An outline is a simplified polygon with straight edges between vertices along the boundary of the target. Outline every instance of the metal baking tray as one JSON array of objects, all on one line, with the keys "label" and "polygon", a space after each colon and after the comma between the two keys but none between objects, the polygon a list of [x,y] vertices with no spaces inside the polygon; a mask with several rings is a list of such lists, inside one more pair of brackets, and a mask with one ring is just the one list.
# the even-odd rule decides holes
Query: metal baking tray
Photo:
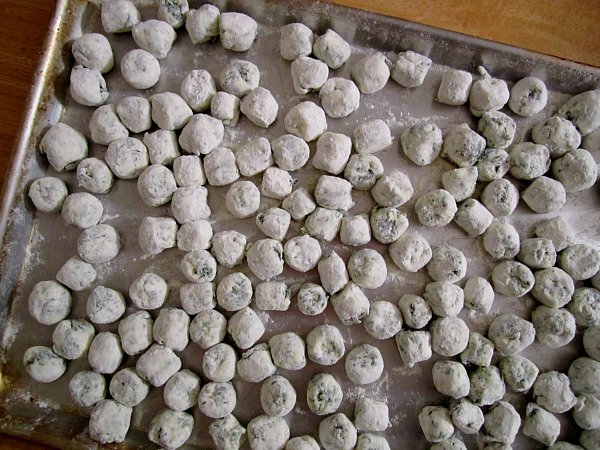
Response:
[{"label": "metal baking tray", "polygon": [[[545,81],[550,91],[548,107],[535,119],[518,119],[516,142],[528,139],[528,131],[535,120],[552,114],[569,95],[600,86],[600,70],[488,41],[331,4],[296,0],[220,0],[213,2],[222,10],[246,12],[259,22],[259,36],[252,48],[243,54],[227,52],[217,42],[193,46],[184,30],[179,30],[177,43],[163,62],[160,82],[145,94],[177,90],[186,71],[203,67],[216,76],[227,60],[238,57],[254,61],[261,69],[261,85],[271,90],[280,104],[279,118],[269,130],[259,129],[242,117],[238,126],[227,131],[224,142],[234,149],[251,137],[261,135],[272,139],[285,133],[282,119],[290,107],[307,98],[318,103],[318,95],[295,96],[288,65],[278,54],[278,28],[288,22],[301,21],[320,33],[332,27],[353,45],[351,60],[330,75],[348,77],[352,62],[374,49],[394,60],[397,52],[411,49],[428,55],[435,61],[422,87],[406,90],[390,80],[384,90],[361,98],[361,108],[346,119],[328,119],[329,130],[350,134],[356,125],[370,119],[382,118],[391,126],[395,144],[378,154],[387,170],[398,167],[409,175],[416,191],[412,201],[400,208],[408,214],[412,229],[424,233],[433,246],[446,242],[463,250],[469,261],[468,275],[489,276],[493,265],[478,241],[467,238],[454,224],[437,231],[420,227],[411,206],[419,194],[440,186],[441,173],[452,165],[440,159],[425,169],[410,163],[399,149],[399,134],[409,125],[430,120],[444,129],[461,122],[475,124],[466,107],[449,107],[433,100],[442,73],[450,67],[476,72],[476,67],[483,64],[493,76],[512,82],[532,73]],[[78,191],[73,172],[56,174],[37,150],[39,140],[48,127],[61,119],[89,136],[87,124],[94,109],[76,105],[68,95],[68,76],[73,63],[69,43],[84,32],[101,31],[98,3],[79,0],[59,0],[31,95],[28,110],[5,189],[0,228],[3,241],[0,271],[0,333],[1,339],[0,400],[0,431],[61,448],[98,448],[87,436],[87,411],[72,404],[66,388],[70,377],[87,366],[86,358],[70,362],[66,374],[53,384],[37,384],[26,375],[21,363],[24,350],[33,345],[51,345],[52,327],[39,325],[28,316],[27,299],[34,283],[53,278],[62,264],[75,253],[78,230],[65,226],[59,214],[38,214],[25,194],[31,181],[47,173],[66,181],[70,192]],[[288,312],[260,313],[268,331],[261,341],[287,329],[304,335],[316,325],[325,322],[337,325],[345,337],[347,350],[360,343],[372,343],[383,351],[386,369],[379,382],[357,388],[346,378],[342,361],[329,369],[310,363],[299,372],[280,371],[297,387],[298,401],[295,410],[287,417],[293,436],[309,433],[315,436],[320,418],[309,413],[305,399],[306,382],[313,373],[330,370],[344,386],[345,399],[340,410],[351,417],[356,397],[363,394],[389,402],[391,426],[385,433],[392,448],[428,449],[417,422],[417,413],[424,405],[447,404],[447,400],[435,391],[429,374],[436,357],[409,370],[403,366],[393,340],[377,341],[367,335],[361,326],[343,327],[330,307],[322,316],[305,317],[293,305]],[[98,267],[98,282],[126,293],[130,282],[144,271],[153,270],[168,280],[171,290],[167,305],[178,305],[178,287],[185,280],[177,268],[181,252],[173,248],[153,258],[143,258],[137,242],[137,227],[144,216],[170,215],[169,207],[149,208],[139,201],[134,180],[118,180],[111,193],[100,197],[105,211],[103,221],[116,226],[125,242],[119,257]],[[562,214],[571,224],[579,241],[600,243],[600,198],[596,188],[569,196]],[[368,292],[370,300],[385,299],[396,302],[403,293],[420,294],[428,278],[424,273],[404,274],[394,268],[383,245],[373,242],[369,245],[385,254],[390,270],[385,286]],[[149,397],[135,409],[127,442],[110,448],[149,447],[146,433],[149,422],[162,405],[162,389],[153,389]],[[563,372],[581,350],[580,333],[570,345],[554,351],[536,342],[524,352],[544,371],[553,368]],[[241,229],[251,242],[261,237],[252,219],[233,220],[223,207],[226,188],[211,188],[209,197],[214,230]],[[484,332],[494,315],[507,310],[526,316],[535,302],[529,297],[514,299],[497,296],[489,317],[463,311],[461,315],[473,330]],[[129,35],[109,35],[116,57],[115,69],[106,76],[111,103],[137,92],[128,87],[117,70],[121,56],[135,45]],[[243,424],[261,412],[257,386],[236,379],[239,403],[234,413]],[[209,421],[195,409],[196,428],[186,448],[213,448],[207,429]],[[518,228],[522,238],[530,236],[532,224],[544,218],[521,206],[509,220]],[[202,350],[193,343],[181,354],[184,366],[200,373]],[[319,278],[315,270],[301,276],[288,268],[279,278],[293,285]],[[569,414],[563,414],[561,438],[576,442],[578,434]],[[87,292],[75,293],[71,318],[84,317]],[[373,202],[368,193],[356,192],[354,212],[369,212]],[[313,170],[303,170],[293,174],[298,184],[313,186],[319,174]],[[346,259],[352,251],[337,241],[322,244],[324,254],[334,248]],[[507,393],[506,397],[522,414],[528,397]],[[541,448],[539,444],[519,434],[514,448]],[[154,18],[156,9],[146,1],[141,7],[143,19]],[[102,157],[106,148],[92,143],[91,154]],[[483,445],[480,440],[464,437],[469,448]],[[114,330],[116,325],[96,326],[97,331]],[[134,366],[135,358],[124,358],[123,366]],[[217,280],[230,272],[220,268]],[[275,204],[265,199],[262,209]],[[247,265],[235,268],[248,273]],[[299,232],[297,223],[289,233]],[[192,8],[202,2],[191,1]]]}]

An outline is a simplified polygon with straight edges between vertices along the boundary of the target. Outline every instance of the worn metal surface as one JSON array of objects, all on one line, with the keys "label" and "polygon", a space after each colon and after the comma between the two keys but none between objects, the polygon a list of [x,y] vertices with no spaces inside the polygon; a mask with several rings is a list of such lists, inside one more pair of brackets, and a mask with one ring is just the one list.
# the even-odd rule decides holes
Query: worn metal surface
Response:
[{"label": "worn metal surface", "polygon": [[[320,33],[332,27],[353,45],[353,55],[343,68],[329,75],[349,77],[351,63],[374,49],[382,51],[393,61],[397,52],[410,49],[430,55],[434,62],[423,86],[409,91],[390,80],[384,90],[361,98],[361,108],[346,119],[328,119],[328,130],[350,134],[357,124],[376,118],[384,119],[392,129],[394,144],[379,155],[388,171],[396,167],[408,172],[416,192],[412,201],[400,208],[409,215],[410,229],[426,234],[432,246],[447,242],[463,250],[469,261],[468,275],[489,275],[493,266],[478,240],[469,239],[453,224],[440,231],[421,228],[411,208],[416,197],[440,185],[441,173],[452,166],[441,159],[426,168],[415,167],[399,150],[399,135],[409,125],[430,120],[444,129],[461,122],[475,124],[466,107],[452,107],[436,103],[433,99],[441,76],[448,66],[473,71],[482,64],[495,76],[511,82],[531,73],[545,80],[551,91],[549,105],[536,119],[517,119],[517,140],[527,140],[532,123],[552,113],[571,94],[600,86],[600,70],[485,41],[333,5],[298,1],[215,1],[221,9],[247,12],[259,22],[259,38],[250,50],[242,54],[225,51],[218,42],[192,46],[185,30],[178,30],[178,41],[162,64],[161,80],[155,87],[142,93],[127,87],[117,67],[123,53],[136,46],[129,35],[108,35],[115,54],[115,69],[106,76],[111,104],[128,95],[178,91],[183,75],[193,68],[205,68],[215,77],[230,58],[243,58],[255,62],[261,70],[261,85],[272,91],[280,106],[279,118],[268,131],[256,127],[243,117],[236,128],[227,130],[224,144],[235,149],[249,138],[260,135],[272,139],[284,134],[283,117],[292,106],[305,99],[318,102],[318,95],[295,96],[288,66],[278,53],[278,27],[292,21],[301,21]],[[61,120],[89,135],[87,124],[94,109],[76,105],[68,95],[68,75],[72,62],[69,43],[84,32],[101,31],[98,8],[81,0],[59,1],[11,175],[5,194],[0,231],[4,240],[0,273],[0,324],[3,363],[0,375],[0,430],[67,448],[95,447],[86,435],[87,411],[74,405],[67,392],[68,381],[77,371],[87,367],[86,359],[71,362],[64,377],[46,386],[31,381],[21,364],[22,352],[31,345],[51,345],[52,327],[37,324],[28,316],[27,299],[32,286],[40,280],[53,279],[60,266],[75,253],[79,230],[65,226],[60,214],[37,214],[25,194],[31,181],[45,174],[56,175],[36,149],[40,138],[49,125]],[[380,382],[358,388],[346,379],[342,362],[327,368],[310,363],[299,372],[281,371],[297,388],[298,405],[288,419],[293,436],[316,431],[320,418],[309,413],[305,400],[306,382],[314,373],[330,370],[341,382],[346,396],[340,410],[351,416],[355,398],[362,394],[388,401],[392,426],[386,433],[392,448],[428,448],[417,423],[417,413],[424,405],[448,403],[434,388],[429,374],[435,358],[410,370],[404,368],[392,340],[375,342],[359,325],[343,327],[331,307],[321,316],[305,317],[294,306],[287,312],[260,313],[268,331],[261,341],[288,329],[304,335],[323,321],[339,326],[345,338],[347,350],[364,341],[378,346],[384,354],[386,369]],[[143,257],[137,243],[137,229],[143,216],[171,215],[169,207],[149,208],[139,200],[135,180],[118,180],[110,194],[100,196],[105,210],[103,222],[115,225],[125,244],[117,259],[98,266],[98,283],[126,292],[131,281],[145,271],[154,271],[168,280],[171,290],[167,305],[178,305],[178,287],[184,280],[177,267],[182,252],[172,249],[152,258]],[[598,243],[600,238],[597,188],[571,195],[563,212],[576,231],[576,240]],[[424,273],[405,275],[393,267],[384,246],[374,242],[369,245],[385,254],[390,273],[383,287],[366,293],[371,300],[385,299],[396,302],[403,293],[420,294],[428,278]],[[254,227],[254,219],[234,220],[223,207],[227,187],[211,188],[209,196],[214,230],[235,229],[246,233],[249,243],[264,236]],[[580,352],[580,334],[571,345],[554,351],[536,343],[524,352],[543,370],[566,370],[571,360]],[[127,445],[148,446],[145,431],[155,412],[162,408],[162,389],[153,389],[148,399],[135,409]],[[532,298],[510,299],[498,296],[489,317],[460,313],[472,329],[483,332],[496,313],[509,310],[526,317],[535,303]],[[238,406],[234,412],[243,424],[261,412],[258,387],[237,379]],[[509,220],[518,228],[522,238],[530,236],[532,224],[544,218],[521,206]],[[188,447],[212,448],[207,431],[208,419],[195,410],[196,426]],[[203,351],[193,343],[181,355],[185,367],[200,372]],[[301,276],[288,268],[280,278],[295,286],[304,281],[318,281],[316,270]],[[85,317],[85,303],[89,291],[73,294],[72,318]],[[368,193],[354,192],[356,206],[351,213],[368,212],[374,204]],[[298,185],[313,186],[319,174],[311,169],[292,173]],[[346,259],[352,251],[337,241],[322,244],[324,255],[334,248]],[[568,414],[562,416],[563,438],[576,439],[575,429]],[[80,191],[72,172],[59,174],[72,192]],[[523,413],[527,397],[507,393],[507,397]],[[519,435],[516,448],[536,448],[535,442]],[[102,157],[106,147],[91,144],[91,155]],[[142,8],[143,19],[154,18],[154,8]],[[96,331],[116,330],[116,325],[96,326]],[[135,357],[124,359],[123,366],[135,365]],[[273,200],[263,199],[262,209],[275,204]],[[292,226],[288,237],[299,231],[300,223]],[[218,280],[231,271],[219,269]],[[249,274],[246,264],[235,268]],[[130,304],[127,314],[135,310]]]}]

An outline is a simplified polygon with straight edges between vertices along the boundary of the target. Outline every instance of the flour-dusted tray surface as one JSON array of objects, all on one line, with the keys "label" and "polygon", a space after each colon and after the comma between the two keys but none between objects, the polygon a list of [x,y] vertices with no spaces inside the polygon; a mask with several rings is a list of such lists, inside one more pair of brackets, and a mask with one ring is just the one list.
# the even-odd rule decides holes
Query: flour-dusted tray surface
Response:
[{"label": "flour-dusted tray surface", "polygon": [[[463,251],[469,262],[467,276],[489,276],[494,263],[481,246],[481,239],[471,239],[453,223],[440,230],[421,227],[412,207],[419,195],[441,186],[441,174],[454,166],[439,157],[431,166],[417,167],[400,150],[400,133],[410,125],[431,121],[445,130],[456,123],[475,123],[466,106],[450,107],[433,101],[442,74],[451,67],[476,73],[476,67],[483,64],[492,75],[512,83],[530,73],[543,79],[549,88],[549,103],[541,114],[529,119],[517,118],[516,142],[530,140],[529,130],[537,120],[553,114],[569,95],[600,87],[600,70],[489,42],[333,5],[293,0],[234,0],[213,2],[223,11],[243,11],[259,22],[258,39],[249,51],[242,53],[226,52],[218,42],[193,46],[184,28],[178,30],[178,38],[167,58],[161,61],[162,73],[158,84],[146,92],[128,87],[117,68],[121,57],[136,45],[129,35],[107,35],[115,54],[115,68],[106,76],[111,104],[126,96],[178,90],[185,73],[193,69],[207,69],[215,78],[229,59],[246,59],[255,62],[261,71],[261,86],[270,89],[280,106],[278,120],[267,130],[257,127],[243,117],[235,128],[227,128],[223,145],[235,149],[251,137],[264,136],[271,140],[285,133],[282,119],[290,108],[303,100],[318,101],[318,94],[295,95],[288,62],[279,57],[279,26],[295,21],[303,22],[319,34],[332,27],[352,45],[352,57],[342,68],[329,74],[348,78],[353,62],[373,50],[380,50],[394,62],[399,51],[412,50],[428,55],[435,62],[421,87],[407,90],[390,79],[384,89],[372,95],[362,95],[360,109],[345,119],[328,119],[328,130],[349,135],[358,124],[381,118],[391,127],[394,144],[379,154],[387,173],[398,167],[410,176],[415,192],[411,201],[399,208],[409,217],[410,229],[426,236],[432,247],[447,242]],[[71,192],[79,192],[73,172],[55,173],[37,149],[41,137],[49,125],[61,120],[87,135],[92,156],[102,157],[107,148],[90,142],[88,124],[94,109],[76,104],[68,95],[68,75],[73,64],[69,42],[86,32],[102,32],[98,6],[78,0],[58,1],[57,11],[21,141],[7,189],[1,227],[5,236],[0,271],[0,329],[3,363],[0,374],[0,430],[66,448],[93,448],[97,446],[87,435],[87,411],[76,406],[69,397],[67,383],[76,372],[88,367],[86,357],[69,363],[67,372],[55,383],[39,385],[28,376],[22,365],[23,350],[34,345],[51,345],[52,326],[39,325],[28,314],[27,299],[35,282],[52,279],[65,261],[77,254],[76,243],[80,230],[66,226],[60,214],[38,214],[25,194],[31,181],[47,173],[65,180]],[[315,434],[321,418],[310,413],[306,403],[306,383],[313,374],[329,371],[341,382],[345,396],[340,411],[352,417],[355,398],[363,394],[389,403],[391,426],[385,434],[392,448],[428,449],[416,417],[422,406],[447,404],[449,400],[434,390],[430,371],[438,356],[409,370],[403,365],[393,339],[378,341],[367,334],[361,325],[343,326],[330,306],[323,314],[312,317],[302,315],[293,302],[289,312],[258,312],[267,330],[260,343],[282,331],[295,331],[304,337],[316,324],[333,323],[343,332],[347,351],[361,343],[370,343],[382,350],[386,371],[378,382],[361,387],[353,385],[345,375],[343,359],[331,368],[309,363],[303,371],[279,371],[291,380],[298,393],[298,403],[287,419],[293,435]],[[178,288],[185,280],[177,265],[183,252],[172,248],[155,257],[144,257],[138,244],[138,226],[144,216],[171,216],[169,205],[153,209],[140,202],[135,180],[117,180],[110,194],[100,196],[104,209],[103,222],[117,227],[125,245],[114,260],[97,266],[97,282],[126,293],[131,282],[146,270],[158,273],[168,281],[170,294],[165,306],[179,306]],[[561,215],[571,224],[577,241],[600,244],[600,199],[597,187],[569,196]],[[395,303],[405,293],[421,295],[428,278],[425,271],[409,274],[400,272],[388,257],[386,246],[373,241],[368,245],[385,255],[389,273],[384,286],[366,292],[371,301],[386,299]],[[234,220],[224,207],[224,197],[229,187],[209,187],[213,231],[235,229],[245,234],[249,243],[264,237],[255,225],[254,218]],[[580,332],[570,345],[555,350],[535,343],[523,352],[543,371],[552,369],[565,372],[573,359],[582,352]],[[472,329],[484,333],[496,314],[508,311],[526,317],[536,302],[529,296],[517,300],[497,295],[490,315],[479,315],[464,309],[460,315]],[[146,434],[150,420],[162,406],[162,389],[152,389],[148,398],[135,409],[126,445],[148,447]],[[235,379],[239,403],[233,414],[244,424],[260,413],[259,386]],[[532,236],[532,224],[551,216],[535,214],[521,203],[509,220],[518,229],[521,239]],[[207,429],[210,421],[194,408],[195,429],[185,448],[213,448]],[[201,374],[202,349],[192,342],[181,355],[183,366]],[[296,287],[304,281],[319,282],[316,269],[301,275],[287,267],[278,279]],[[292,174],[297,186],[314,187],[320,173],[309,164]],[[368,192],[353,191],[356,204],[351,213],[369,213],[374,203]],[[84,318],[88,291],[74,293],[70,318]],[[321,244],[324,255],[334,249],[346,260],[354,249],[336,241]],[[569,414],[561,414],[562,438],[575,442],[576,432]],[[506,397],[522,415],[528,397],[507,392]],[[521,449],[542,447],[520,433],[514,447]],[[220,268],[216,281],[238,269],[257,281],[245,264],[232,269]],[[143,20],[155,18],[155,7],[141,6]],[[96,326],[96,331],[116,331],[116,324]],[[301,224],[293,222],[287,237],[298,234]],[[261,211],[278,202],[262,197]],[[126,356],[121,367],[134,366],[136,358]],[[475,440],[466,438],[467,446],[475,445]],[[136,310],[129,303],[126,315]],[[198,7],[200,2],[190,1],[190,7]],[[310,143],[312,157],[316,143]]]}]

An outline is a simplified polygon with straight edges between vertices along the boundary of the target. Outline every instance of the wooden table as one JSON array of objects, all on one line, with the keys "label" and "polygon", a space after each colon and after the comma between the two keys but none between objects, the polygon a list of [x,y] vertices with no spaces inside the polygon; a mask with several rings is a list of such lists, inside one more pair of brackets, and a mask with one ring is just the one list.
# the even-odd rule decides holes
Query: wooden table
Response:
[{"label": "wooden table", "polygon": [[[336,3],[351,6],[509,44],[591,65],[600,67],[600,0],[426,0],[417,2],[410,0],[329,0]],[[27,98],[48,25],[53,12],[55,2],[51,0],[1,0],[0,5],[0,107],[0,183],[4,180],[13,146],[20,130]],[[0,449],[10,449],[43,448],[0,434]]]}]

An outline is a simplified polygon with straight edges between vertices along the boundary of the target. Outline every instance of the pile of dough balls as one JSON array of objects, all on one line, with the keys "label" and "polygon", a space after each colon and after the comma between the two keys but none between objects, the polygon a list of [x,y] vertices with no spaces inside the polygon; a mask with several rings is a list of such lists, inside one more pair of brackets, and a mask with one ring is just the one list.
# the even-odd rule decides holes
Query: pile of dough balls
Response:
[{"label": "pile of dough balls", "polygon": [[[434,123],[418,123],[400,131],[397,144],[408,161],[386,168],[377,154],[393,148],[395,130],[377,117],[356,125],[351,135],[327,130],[337,119],[353,115],[364,97],[379,92],[392,78],[395,89],[419,91],[433,62],[426,56],[407,49],[391,58],[374,50],[349,62],[353,47],[332,28],[319,35],[301,22],[279,28],[279,55],[289,63],[294,96],[308,95],[280,116],[278,97],[261,85],[261,69],[243,56],[257,39],[259,27],[254,18],[207,4],[191,10],[187,0],[159,0],[157,19],[144,21],[132,0],[103,1],[100,16],[105,33],[131,33],[137,48],[115,56],[109,38],[99,33],[85,34],[72,43],[75,64],[70,74],[70,96],[78,104],[94,108],[88,131],[93,144],[106,147],[102,158],[90,156],[86,136],[66,123],[51,125],[38,145],[53,171],[29,185],[29,199],[40,213],[61,214],[67,226],[80,229],[76,253],[61,266],[54,280],[39,281],[29,292],[29,313],[39,324],[55,326],[51,346],[33,346],[24,353],[23,364],[33,380],[48,384],[64,375],[69,361],[87,357],[90,368],[72,375],[68,389],[73,402],[90,413],[89,436],[103,445],[125,441],[135,408],[144,402],[153,387],[162,387],[164,407],[151,419],[147,438],[161,448],[174,449],[184,445],[195,430],[196,407],[211,421],[208,430],[217,449],[238,450],[246,440],[252,449],[391,449],[384,434],[391,426],[386,398],[368,389],[383,378],[386,363],[376,342],[394,342],[403,363],[408,369],[437,355],[431,374],[434,388],[449,400],[443,405],[425,405],[417,416],[424,438],[436,449],[465,449],[460,434],[482,436],[486,449],[510,448],[518,432],[553,448],[581,448],[557,442],[561,421],[557,415],[571,411],[585,449],[597,449],[600,437],[600,252],[596,245],[577,241],[560,211],[574,193],[592,188],[598,174],[592,153],[580,146],[583,138],[600,130],[600,90],[573,95],[552,117],[542,117],[549,96],[543,81],[529,75],[510,86],[481,67],[476,75],[460,70],[444,71],[434,100],[450,106],[468,105],[478,126],[461,123],[442,129]],[[114,289],[103,271],[121,251],[120,232],[106,221],[103,204],[117,179],[135,180],[138,196],[147,208],[162,208],[139,219],[138,242],[125,242],[146,258],[180,251],[179,266],[184,283],[175,283],[150,269],[131,278],[127,294]],[[160,67],[185,31],[194,46],[218,40],[230,54],[217,75],[199,67],[183,75],[179,92],[147,92],[171,74]],[[521,353],[535,342],[555,350],[568,344],[582,331],[586,355],[575,359],[565,373],[540,369]],[[454,222],[467,238],[479,240],[483,254],[495,267],[483,276],[470,276],[473,256],[448,243],[432,245],[417,228],[431,228],[440,235]],[[322,314],[330,305],[339,321],[322,320],[304,336],[293,330],[272,334],[265,314],[291,313],[296,306],[305,319]],[[400,167],[430,165],[440,157],[453,167],[437,175],[437,188],[416,195],[417,182]],[[286,416],[295,410],[303,392],[311,413],[323,417],[313,436],[294,436]],[[239,378],[258,390],[263,413],[243,425],[236,417]],[[422,273],[427,281],[418,292],[394,298],[375,290],[394,288],[388,278],[390,272]],[[531,314],[495,313],[495,295],[536,301]],[[105,78],[115,70],[137,94],[112,103]],[[260,134],[230,149],[226,132],[244,119],[250,122]],[[532,214],[549,214],[524,233],[510,217],[521,201]],[[190,371],[181,352],[196,344],[202,349],[201,370]],[[302,371],[310,363],[321,369],[301,386],[290,383],[288,371]],[[71,318],[73,291],[87,294],[86,318]],[[215,229],[209,200],[222,199],[229,218]],[[536,117],[530,142],[518,142],[519,117]],[[351,415],[342,407],[349,383],[362,387]],[[525,411],[517,411],[506,394],[531,392]],[[351,326],[363,326],[372,344],[345,339]],[[488,316],[489,328],[482,334],[469,329],[467,318]],[[368,190],[375,204],[368,214],[354,207]],[[236,230],[238,218],[257,225],[250,237]],[[312,184],[301,185],[301,173],[311,166],[319,172]],[[266,132],[278,119],[286,132],[279,137]],[[345,379],[334,378],[329,366],[344,365]],[[299,285],[286,277],[316,275]],[[348,79],[332,72],[348,64]],[[218,186],[225,195],[212,198]]]}]

